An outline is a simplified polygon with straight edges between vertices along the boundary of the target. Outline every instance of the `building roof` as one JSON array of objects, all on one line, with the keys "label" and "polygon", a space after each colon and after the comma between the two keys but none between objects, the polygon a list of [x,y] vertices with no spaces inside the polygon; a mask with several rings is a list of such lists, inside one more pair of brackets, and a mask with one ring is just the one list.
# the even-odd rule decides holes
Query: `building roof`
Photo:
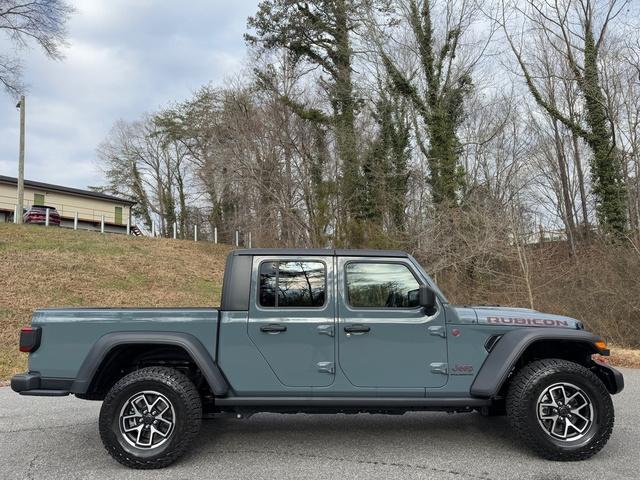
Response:
[{"label": "building roof", "polygon": [[345,256],[356,257],[360,256],[367,257],[408,257],[407,253],[401,251],[389,250],[355,249],[313,249],[291,248],[253,248],[251,249],[238,249],[233,251],[233,255],[250,255],[254,256],[269,255],[269,256],[278,255],[289,256],[287,255],[300,256]]},{"label": "building roof", "polygon": [[[24,186],[36,189],[50,191],[54,191],[71,195],[103,200],[119,203],[131,206],[137,202],[124,198],[89,190],[85,190],[46,183],[28,180],[24,180]],[[13,185],[17,185],[17,178],[0,175],[0,183]]]}]

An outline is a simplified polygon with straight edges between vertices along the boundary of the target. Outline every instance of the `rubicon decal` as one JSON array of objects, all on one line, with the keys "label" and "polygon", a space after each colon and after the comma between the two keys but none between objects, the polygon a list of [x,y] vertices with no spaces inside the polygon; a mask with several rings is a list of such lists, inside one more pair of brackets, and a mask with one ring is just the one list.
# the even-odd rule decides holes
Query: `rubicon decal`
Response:
[{"label": "rubicon decal", "polygon": [[538,318],[507,317],[499,317],[491,316],[486,318],[489,324],[512,325],[517,326],[553,327],[568,327],[569,323],[565,320],[554,319]]}]

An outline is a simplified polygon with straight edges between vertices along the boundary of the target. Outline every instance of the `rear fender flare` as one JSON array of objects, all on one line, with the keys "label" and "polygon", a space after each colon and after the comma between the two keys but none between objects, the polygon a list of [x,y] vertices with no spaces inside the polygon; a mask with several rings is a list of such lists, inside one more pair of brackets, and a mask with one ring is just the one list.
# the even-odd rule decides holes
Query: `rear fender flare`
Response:
[{"label": "rear fender flare", "polygon": [[599,353],[593,342],[601,340],[598,336],[583,330],[575,330],[548,328],[523,328],[507,332],[497,343],[485,360],[470,388],[470,394],[475,397],[496,397],[512,369],[528,347],[537,342],[545,340],[559,341],[584,344],[594,353]]},{"label": "rear fender flare", "polygon": [[115,348],[126,344],[167,345],[177,346],[184,349],[201,371],[209,386],[216,396],[225,396],[229,390],[228,382],[208,351],[196,337],[190,334],[174,332],[112,332],[101,337],[92,347],[81,366],[70,390],[74,394],[86,394],[100,366],[110,352]]}]

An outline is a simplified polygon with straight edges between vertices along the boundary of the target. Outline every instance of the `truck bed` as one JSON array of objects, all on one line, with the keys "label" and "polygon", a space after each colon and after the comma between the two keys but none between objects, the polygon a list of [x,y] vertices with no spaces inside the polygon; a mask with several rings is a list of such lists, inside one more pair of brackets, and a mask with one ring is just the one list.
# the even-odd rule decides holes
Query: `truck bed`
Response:
[{"label": "truck bed", "polygon": [[54,308],[35,310],[31,326],[42,328],[42,342],[40,348],[29,356],[29,371],[38,372],[44,377],[63,379],[75,379],[82,364],[92,347],[101,337],[114,331],[129,332],[139,331],[178,332],[196,337],[210,354],[212,358],[216,357],[217,341],[218,309],[214,308]]}]

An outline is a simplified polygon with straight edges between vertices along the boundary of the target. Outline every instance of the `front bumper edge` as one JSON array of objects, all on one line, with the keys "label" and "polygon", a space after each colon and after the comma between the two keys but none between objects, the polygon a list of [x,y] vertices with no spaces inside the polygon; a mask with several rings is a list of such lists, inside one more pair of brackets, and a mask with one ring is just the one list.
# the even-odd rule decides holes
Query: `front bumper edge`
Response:
[{"label": "front bumper edge", "polygon": [[604,383],[610,393],[615,394],[620,393],[624,388],[624,378],[621,372],[614,368],[596,359],[594,368],[597,375]]}]

